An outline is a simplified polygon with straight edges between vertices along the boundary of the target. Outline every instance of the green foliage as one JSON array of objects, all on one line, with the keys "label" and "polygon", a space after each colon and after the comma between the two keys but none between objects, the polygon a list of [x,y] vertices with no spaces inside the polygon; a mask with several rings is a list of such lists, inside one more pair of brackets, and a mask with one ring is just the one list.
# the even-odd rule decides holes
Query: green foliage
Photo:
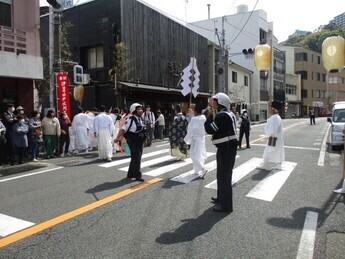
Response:
[{"label": "green foliage", "polygon": [[116,76],[116,81],[127,80],[128,82],[128,77],[133,68],[130,67],[130,63],[129,56],[128,47],[125,42],[117,41],[117,43],[115,43],[114,48],[112,55],[112,62],[113,66],[112,67],[109,71],[109,75],[110,75],[112,81],[115,82],[115,74]]},{"label": "green foliage", "polygon": [[288,46],[302,47],[321,53],[322,48],[322,44],[323,42],[327,37],[339,35],[340,36],[345,37],[345,30],[342,28],[332,23],[329,24],[324,26],[320,26],[316,31],[312,33],[308,33],[307,35],[290,36],[288,40],[282,44]]}]

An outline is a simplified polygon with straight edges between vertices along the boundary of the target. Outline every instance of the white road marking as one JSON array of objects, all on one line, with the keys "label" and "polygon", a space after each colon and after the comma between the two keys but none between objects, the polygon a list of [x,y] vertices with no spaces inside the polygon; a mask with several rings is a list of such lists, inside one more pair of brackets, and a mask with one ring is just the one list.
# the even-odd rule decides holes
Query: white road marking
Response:
[{"label": "white road marking", "polygon": [[[170,180],[183,183],[187,183],[192,181],[193,180],[200,177],[196,173],[195,175],[194,170],[192,170],[170,179]],[[207,168],[208,172],[212,171],[212,170],[216,169],[216,164],[217,166],[216,160],[215,160],[211,162],[206,164],[205,167]]]},{"label": "white road marking", "polygon": [[35,225],[35,223],[30,222],[19,219],[2,214],[0,214],[0,236],[3,237],[4,237],[13,233],[17,232],[21,230],[29,227]]},{"label": "white road marking", "polygon": [[[141,162],[141,169],[148,167],[152,165],[156,165],[163,162],[171,160],[171,162],[175,161],[177,159],[169,155],[168,155],[154,159],[143,162]],[[128,171],[129,167],[130,166],[126,166],[119,169],[119,170],[124,171]]]},{"label": "white road marking", "polygon": [[327,142],[327,138],[330,128],[330,124],[327,128],[326,133],[324,136],[322,143],[320,152],[318,162],[318,166],[324,166],[325,154],[326,154]]},{"label": "white road marking", "polygon": [[[262,158],[253,158],[248,161],[235,168],[233,171],[232,180],[232,185],[236,184],[237,182],[247,175],[252,171],[258,166],[262,163]],[[205,186],[207,188],[213,189],[217,190],[217,180],[215,180]]]},{"label": "white road marking", "polygon": [[37,172],[31,173],[30,173],[23,175],[13,177],[0,180],[0,183],[3,182],[11,181],[14,180],[27,177],[35,175],[42,174],[48,172],[54,171],[60,169],[64,168],[62,167],[55,167],[57,168],[53,168]]},{"label": "white road marking", "polygon": [[297,163],[289,162],[284,162],[283,165],[283,170],[273,170],[262,180],[245,196],[249,197],[267,201],[272,201],[291,173],[297,165]]},{"label": "white road marking", "polygon": [[[127,158],[110,162],[98,165],[101,167],[107,168],[123,164],[128,163],[129,163],[131,158]],[[154,156],[159,155],[163,153],[165,153],[169,151],[169,149],[164,149],[166,150],[160,150],[145,154],[142,155],[142,159]]]},{"label": "white road marking", "polygon": [[[189,157],[188,159],[164,166],[151,170],[145,173],[142,174],[145,175],[146,175],[155,177],[163,174],[188,165],[192,163],[192,161]],[[216,153],[211,153],[207,152],[207,157],[208,157],[215,154]]]},{"label": "white road marking", "polygon": [[170,145],[169,141],[168,143],[158,145],[155,147],[161,147]]},{"label": "white road marking", "polygon": [[317,224],[318,217],[318,213],[310,211],[307,211],[306,217],[301,237],[298,252],[296,258],[297,259],[312,259],[313,257],[314,249]]},{"label": "white road marking", "polygon": [[[294,149],[307,150],[313,150],[318,151],[321,149],[317,148],[302,147],[292,146],[284,146],[284,148]],[[251,146],[266,146],[266,144],[251,144]]]}]

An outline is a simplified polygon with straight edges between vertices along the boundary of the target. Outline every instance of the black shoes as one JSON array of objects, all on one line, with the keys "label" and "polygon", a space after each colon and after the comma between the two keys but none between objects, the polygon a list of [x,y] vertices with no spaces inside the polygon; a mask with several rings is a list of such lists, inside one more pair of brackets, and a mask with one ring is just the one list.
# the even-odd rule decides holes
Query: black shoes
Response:
[{"label": "black shoes", "polygon": [[219,204],[220,202],[221,201],[217,198],[211,197],[212,202],[216,204]]},{"label": "black shoes", "polygon": [[142,178],[135,178],[135,181],[143,182],[146,181]]},{"label": "black shoes", "polygon": [[213,211],[217,212],[230,213],[228,214],[232,213],[232,210],[225,209],[224,210],[220,204],[216,204],[213,208]]}]

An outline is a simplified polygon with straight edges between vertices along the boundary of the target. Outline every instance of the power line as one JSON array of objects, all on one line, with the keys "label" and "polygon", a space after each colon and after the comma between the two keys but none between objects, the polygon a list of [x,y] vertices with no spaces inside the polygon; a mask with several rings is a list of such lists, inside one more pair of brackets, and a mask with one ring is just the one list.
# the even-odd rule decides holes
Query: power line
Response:
[{"label": "power line", "polygon": [[241,29],[235,38],[231,41],[230,45],[236,40],[241,33],[251,17],[259,1],[260,0],[257,0],[253,9],[247,19],[245,23],[242,27]]}]

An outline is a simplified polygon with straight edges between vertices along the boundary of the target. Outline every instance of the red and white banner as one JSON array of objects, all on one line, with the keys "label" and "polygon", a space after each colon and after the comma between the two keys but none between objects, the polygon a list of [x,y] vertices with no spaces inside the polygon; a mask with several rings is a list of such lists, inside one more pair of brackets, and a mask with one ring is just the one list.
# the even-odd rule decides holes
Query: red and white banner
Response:
[{"label": "red and white banner", "polygon": [[71,118],[70,109],[70,105],[69,86],[69,81],[68,74],[67,72],[63,72],[61,73],[57,73],[56,79],[57,87],[57,94],[58,112],[60,113],[65,111],[69,118]]}]

